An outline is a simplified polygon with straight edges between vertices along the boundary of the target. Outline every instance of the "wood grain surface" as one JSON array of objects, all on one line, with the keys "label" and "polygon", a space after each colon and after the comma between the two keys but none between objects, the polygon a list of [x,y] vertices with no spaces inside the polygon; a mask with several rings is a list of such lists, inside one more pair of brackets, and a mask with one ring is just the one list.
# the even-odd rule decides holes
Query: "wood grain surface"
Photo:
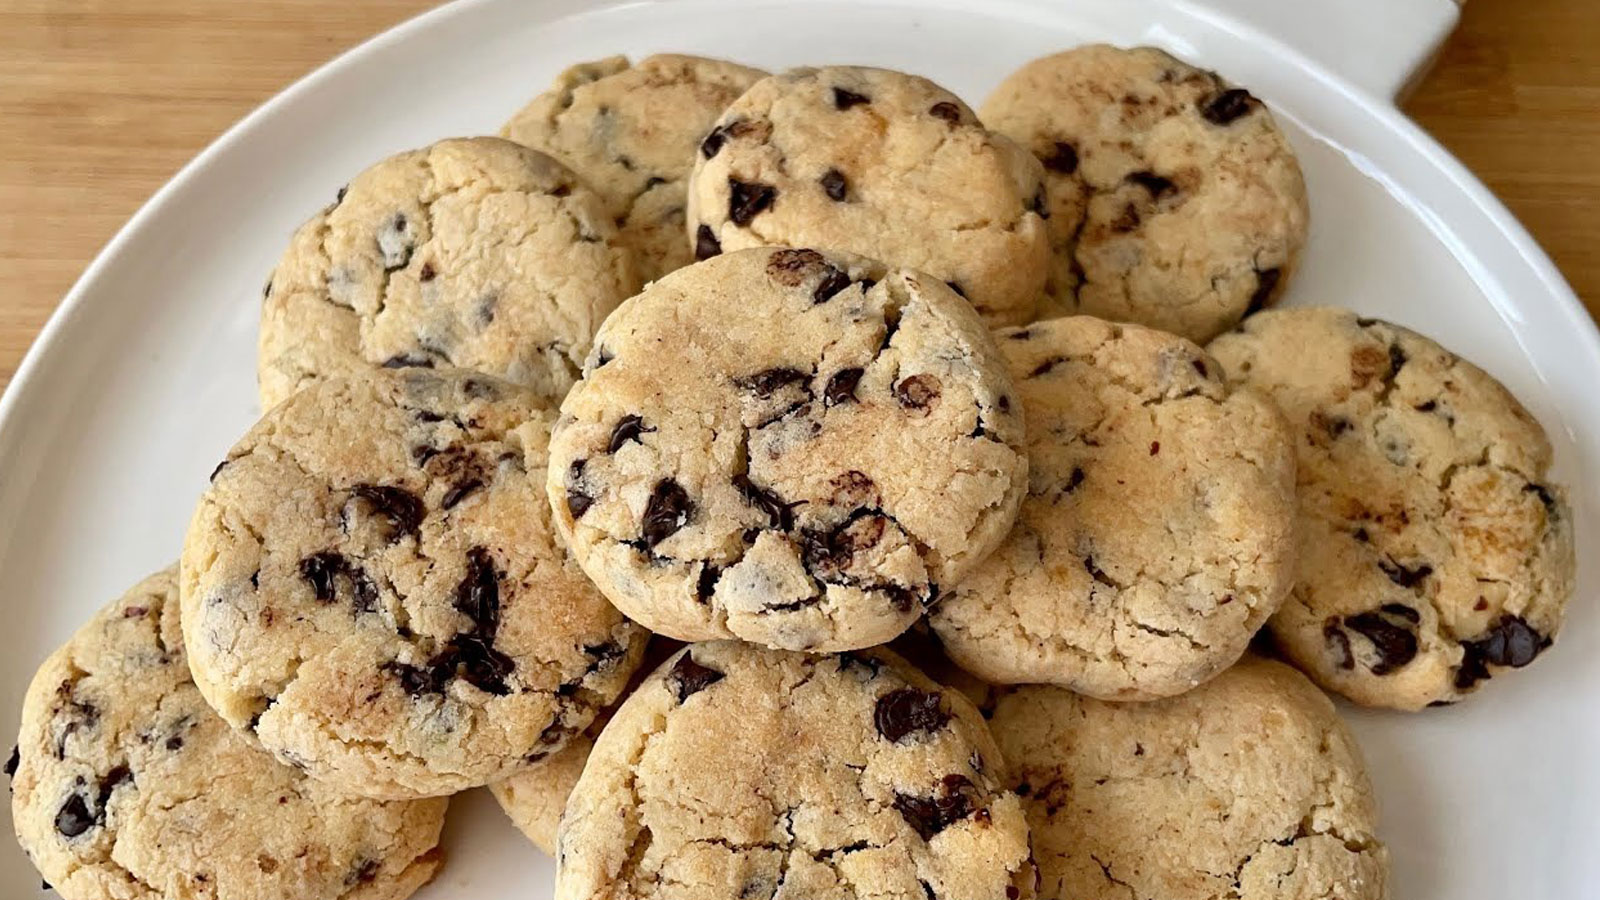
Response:
[{"label": "wood grain surface", "polygon": [[[0,285],[0,384],[8,383],[28,345],[78,274],[128,217],[182,165],[231,124],[292,81],[343,50],[432,4],[427,0],[0,0]],[[1593,313],[1600,315],[1600,2],[1584,0],[1474,0],[1438,64],[1407,104],[1407,110],[1494,189],[1542,242]]]}]

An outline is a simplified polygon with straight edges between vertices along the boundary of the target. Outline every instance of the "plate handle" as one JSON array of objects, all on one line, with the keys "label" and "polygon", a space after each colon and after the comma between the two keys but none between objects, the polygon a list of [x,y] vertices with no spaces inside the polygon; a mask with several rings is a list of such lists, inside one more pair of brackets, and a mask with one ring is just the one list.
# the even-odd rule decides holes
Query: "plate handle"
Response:
[{"label": "plate handle", "polygon": [[1418,82],[1457,23],[1460,13],[1458,0],[1239,0],[1201,0],[1202,4],[1278,38],[1372,96],[1396,101]]}]

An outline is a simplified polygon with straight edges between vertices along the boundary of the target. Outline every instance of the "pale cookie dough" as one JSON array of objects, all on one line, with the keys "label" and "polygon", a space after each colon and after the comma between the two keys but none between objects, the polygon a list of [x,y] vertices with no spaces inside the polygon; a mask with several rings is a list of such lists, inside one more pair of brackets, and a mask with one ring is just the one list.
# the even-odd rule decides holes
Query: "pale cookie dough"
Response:
[{"label": "pale cookie dough", "polygon": [[1219,337],[1210,347],[1231,378],[1269,392],[1287,415],[1296,433],[1299,460],[1300,558],[1298,584],[1269,627],[1285,655],[1324,687],[1362,704],[1411,710],[1456,701],[1490,677],[1530,663],[1552,642],[1575,584],[1573,516],[1561,490],[1547,481],[1552,449],[1541,427],[1505,388],[1482,370],[1412,331],[1336,308],[1278,310],[1247,320],[1241,331]]},{"label": "pale cookie dough", "polygon": [[1358,748],[1328,699],[1300,674],[1280,663],[1248,657],[1210,682],[1185,695],[1149,703],[1117,704],[1085,698],[1053,686],[1026,686],[1006,690],[990,716],[990,724],[1025,804],[1040,872],[1040,897],[1069,900],[1383,900],[1387,895],[1388,852],[1375,835],[1376,807]]},{"label": "pale cookie dough", "polygon": [[[568,797],[581,774],[597,737],[609,720],[612,710],[608,709],[599,713],[584,734],[573,736],[562,749],[510,778],[490,785],[491,793],[512,822],[533,844],[548,855],[555,856],[558,828]],[[681,642],[657,636],[650,639],[643,663],[636,672],[635,680],[639,681],[684,646]]]},{"label": "pale cookie dough", "polygon": [[563,166],[543,154],[497,138],[452,139],[386,159],[354,178],[334,203],[299,229],[268,283],[262,312],[258,372],[264,409],[322,378],[359,375],[375,368],[454,366],[480,371],[525,384],[557,402],[574,381],[595,329],[609,312],[639,287],[630,253],[620,240],[604,203]]},{"label": "pale cookie dough", "polygon": [[944,585],[957,581],[999,543],[1012,523],[1027,482],[1021,416],[999,351],[971,308],[935,278],[851,257],[791,249],[755,249],[731,253],[667,276],[621,307],[600,332],[583,378],[568,397],[551,441],[550,500],[574,556],[615,605],[649,629],[686,641],[735,637],[773,647],[830,651],[871,646],[891,639],[918,618]]},{"label": "pale cookie dough", "polygon": [[1041,166],[1008,138],[987,131],[961,99],[926,79],[882,69],[837,66],[797,69],[762,80],[731,105],[701,145],[689,190],[690,238],[701,260],[718,252],[765,245],[808,246],[856,253],[932,274],[966,297],[991,325],[1020,324],[1033,318],[1050,260]]},{"label": "pale cookie dough", "polygon": [[19,741],[6,771],[12,775],[12,817],[21,846],[47,882],[65,900],[167,900],[171,898],[296,898],[300,900],[401,900],[432,879],[441,859],[438,842],[447,802],[443,799],[384,802],[343,797],[264,753],[211,712],[190,679],[178,614],[177,568],[152,576],[100,611],[41,666],[25,696]]},{"label": "pale cookie dough", "polygon": [[196,682],[227,722],[252,733],[279,758],[350,794],[383,798],[441,795],[497,780],[558,750],[619,695],[641,656],[645,634],[608,604],[564,553],[542,494],[551,413],[533,391],[483,375],[415,369],[319,383],[275,408],[231,450],[196,509],[184,550],[182,580],[184,628]]},{"label": "pale cookie dough", "polygon": [[1031,482],[1016,525],[1001,547],[941,600],[929,617],[951,658],[980,677],[996,683],[1054,683],[1106,700],[1138,700],[1183,693],[1233,663],[1288,593],[1294,577],[1294,449],[1290,429],[1270,401],[1250,389],[1229,389],[1219,365],[1188,340],[1147,328],[1075,316],[996,333],[1026,413]]},{"label": "pale cookie dough", "polygon": [[1150,47],[1126,49],[1094,44],[1035,60],[1008,77],[982,106],[983,122],[1032,151],[1044,163],[1053,258],[1045,315],[1080,313],[1157,327],[1202,342],[1233,326],[1245,315],[1275,301],[1289,281],[1308,231],[1306,188],[1292,149],[1265,106],[1243,89]]},{"label": "pale cookie dough", "polygon": [[945,691],[885,650],[822,656],[767,650],[733,641],[690,646],[666,664],[624,703],[600,737],[570,800],[561,831],[555,900],[629,900],[635,898],[778,900],[1029,900],[1036,879],[1020,800],[1003,786],[1008,775],[978,712],[957,693]]},{"label": "pale cookie dough", "polygon": [[729,104],[767,73],[730,62],[678,54],[659,54],[630,65],[626,57],[617,56],[573,66],[560,73],[552,87],[535,98],[503,126],[502,136],[546,153],[570,167],[601,196],[618,227],[621,243],[631,249],[644,281],[652,281],[693,261],[692,249],[685,239],[686,185],[698,146]]}]

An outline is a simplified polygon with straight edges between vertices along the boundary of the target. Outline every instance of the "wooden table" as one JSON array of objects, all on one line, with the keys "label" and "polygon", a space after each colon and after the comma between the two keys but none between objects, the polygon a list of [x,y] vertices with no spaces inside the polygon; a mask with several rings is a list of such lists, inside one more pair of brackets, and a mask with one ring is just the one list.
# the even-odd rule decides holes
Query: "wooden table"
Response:
[{"label": "wooden table", "polygon": [[[4,265],[0,310],[0,385],[6,384],[43,322],[91,258],[124,222],[173,172],[246,112],[336,53],[432,4],[426,0],[0,0],[0,264]],[[1498,193],[1552,255],[1590,309],[1600,317],[1600,40],[1600,3],[1590,0],[1474,0],[1436,69],[1408,103],[1408,110]]]}]

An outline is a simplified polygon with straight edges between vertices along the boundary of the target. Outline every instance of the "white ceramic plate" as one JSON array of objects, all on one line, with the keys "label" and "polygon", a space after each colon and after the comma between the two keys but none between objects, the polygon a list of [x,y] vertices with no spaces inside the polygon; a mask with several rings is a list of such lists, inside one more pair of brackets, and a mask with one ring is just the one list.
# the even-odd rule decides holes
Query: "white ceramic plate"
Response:
[{"label": "white ceramic plate", "polygon": [[[10,612],[0,643],[0,728],[14,728],[24,687],[37,663],[93,610],[177,556],[183,529],[208,472],[257,415],[253,372],[260,287],[292,230],[354,173],[382,156],[448,136],[489,132],[568,63],[612,54],[675,50],[723,56],[775,69],[801,63],[860,62],[927,74],[976,103],[1018,62],[1088,40],[1157,44],[1250,86],[1288,122],[1310,184],[1314,224],[1306,259],[1287,301],[1344,305],[1418,328],[1483,365],[1520,395],[1549,430],[1578,515],[1579,595],[1556,648],[1529,671],[1497,680],[1468,703],[1411,716],[1349,710],[1377,783],[1395,866],[1394,895],[1405,900],[1600,897],[1600,618],[1590,601],[1600,581],[1600,406],[1600,339],[1554,268],[1503,208],[1452,159],[1394,110],[1391,98],[1455,23],[1450,0],[1352,0],[1315,5],[1268,0],[852,0],[657,0],[653,2],[463,0],[387,33],[324,68],[246,119],[169,183],[99,256],[53,318],[0,405],[0,575]],[[448,832],[449,863],[422,898],[549,897],[553,865],[525,843],[480,791],[455,802]],[[39,880],[13,843],[0,840],[0,895],[34,896]]]}]

